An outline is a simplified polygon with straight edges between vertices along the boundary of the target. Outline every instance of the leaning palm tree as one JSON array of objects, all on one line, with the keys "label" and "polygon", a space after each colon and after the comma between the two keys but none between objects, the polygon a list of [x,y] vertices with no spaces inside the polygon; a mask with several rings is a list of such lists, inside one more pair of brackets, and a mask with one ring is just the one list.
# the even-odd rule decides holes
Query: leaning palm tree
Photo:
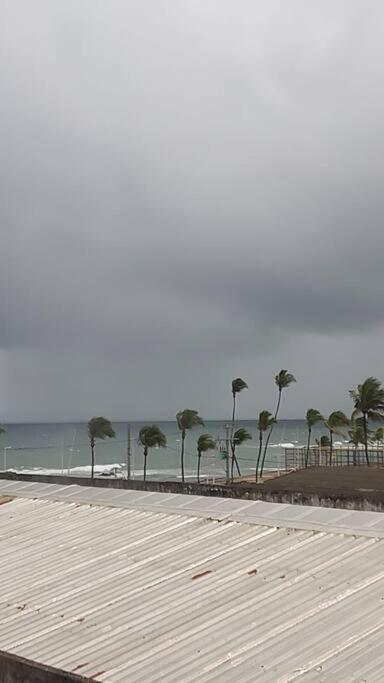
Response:
[{"label": "leaning palm tree", "polygon": [[343,432],[339,432],[340,428],[349,426],[350,422],[347,416],[341,411],[333,411],[324,423],[327,428],[329,432],[329,440],[330,444],[329,457],[329,465],[333,464],[332,463],[333,451],[333,438],[334,434],[343,435]]},{"label": "leaning palm tree", "polygon": [[246,441],[252,439],[251,435],[246,429],[241,427],[234,432],[231,444],[232,453],[231,466],[231,482],[233,482],[233,475],[235,460],[237,463],[236,455],[235,450],[236,452],[236,447],[241,445]]},{"label": "leaning palm tree", "polygon": [[305,461],[305,467],[309,466],[308,465],[310,446],[312,429],[315,424],[324,420],[323,416],[321,414],[318,410],[314,409],[308,409],[306,415],[306,419],[308,430],[308,437],[306,454]]},{"label": "leaning palm tree", "polygon": [[186,432],[196,426],[204,426],[203,419],[199,415],[197,410],[186,409],[177,413],[176,418],[178,427],[181,432],[181,470],[182,482],[184,483],[185,479],[184,464],[185,444]]},{"label": "leaning palm tree", "polygon": [[[234,429],[235,423],[236,401],[236,395],[248,387],[247,383],[243,379],[239,377],[232,381],[232,393],[233,405],[232,409],[231,432],[231,440],[230,438],[232,454],[233,452],[233,447]],[[236,458],[235,460],[238,471],[239,476],[240,475],[240,471],[237,460]]]},{"label": "leaning palm tree", "polygon": [[88,425],[88,435],[90,440],[91,454],[91,479],[94,479],[95,451],[94,452],[96,439],[104,440],[106,437],[113,438],[116,436],[110,421],[104,417],[100,416],[101,417],[95,417],[89,420]]},{"label": "leaning palm tree", "polygon": [[198,461],[197,472],[197,482],[200,483],[200,473],[201,457],[203,452],[207,452],[209,450],[213,450],[216,448],[216,444],[213,438],[210,434],[201,434],[198,439],[197,444]]},{"label": "leaning palm tree", "polygon": [[156,425],[147,425],[142,427],[139,433],[139,437],[138,438],[139,444],[143,446],[144,460],[143,476],[143,480],[146,481],[147,463],[147,459],[149,448],[158,447],[166,448],[167,442],[166,437],[160,428]]},{"label": "leaning palm tree", "polygon": [[262,476],[266,457],[267,450],[274,426],[276,424],[281,402],[282,394],[283,389],[288,388],[292,384],[296,382],[294,375],[290,373],[286,370],[282,369],[275,377],[275,383],[278,389],[278,397],[277,404],[274,416],[274,422],[271,426],[269,430],[267,438],[265,443],[263,455],[260,472],[260,476]]},{"label": "leaning palm tree", "polygon": [[350,395],[354,403],[354,408],[353,417],[362,416],[364,435],[364,443],[366,463],[369,467],[368,442],[368,422],[384,420],[384,389],[380,381],[373,377],[368,377],[363,383],[358,385],[357,388],[350,391]]},{"label": "leaning palm tree", "polygon": [[263,439],[263,435],[267,430],[272,428],[276,420],[270,412],[266,410],[264,410],[259,413],[258,423],[257,421],[257,427],[259,434],[259,448],[256,466],[255,479],[257,484],[258,478],[258,474],[261,456],[262,454]]}]

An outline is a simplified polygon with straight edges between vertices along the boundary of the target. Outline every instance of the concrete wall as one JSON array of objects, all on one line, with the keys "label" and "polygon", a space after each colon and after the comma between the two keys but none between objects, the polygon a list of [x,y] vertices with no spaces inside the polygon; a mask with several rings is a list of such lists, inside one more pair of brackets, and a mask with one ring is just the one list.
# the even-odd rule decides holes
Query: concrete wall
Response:
[{"label": "concrete wall", "polygon": [[[219,485],[160,481],[121,480],[112,478],[94,478],[93,485],[97,487],[141,490],[146,491],[235,498],[291,504],[308,505],[370,511],[384,511],[384,495],[381,491],[367,492],[353,491],[341,492],[317,491],[316,493],[300,491],[284,490],[281,485],[284,477],[280,478],[279,490],[274,490],[273,480],[261,485],[254,485],[234,483],[233,485]],[[8,479],[24,481],[49,483],[63,485],[71,485],[92,486],[91,478],[81,478],[56,475],[39,475],[8,473],[0,473],[0,479]]]},{"label": "concrete wall", "polygon": [[33,662],[17,656],[1,651],[0,652],[0,683],[81,683],[94,681],[94,679],[86,678],[57,669]]}]

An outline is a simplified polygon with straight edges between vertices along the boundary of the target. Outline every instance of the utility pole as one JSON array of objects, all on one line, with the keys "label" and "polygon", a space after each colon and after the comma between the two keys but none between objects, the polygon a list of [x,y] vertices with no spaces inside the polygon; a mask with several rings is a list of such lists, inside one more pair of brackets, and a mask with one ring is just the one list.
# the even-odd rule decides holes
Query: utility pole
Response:
[{"label": "utility pole", "polygon": [[127,430],[127,479],[130,480],[131,478],[131,458],[132,454],[131,447],[131,429],[129,424],[128,423]]},{"label": "utility pole", "polygon": [[226,435],[226,440],[225,438],[226,444],[226,479],[227,483],[229,482],[230,478],[230,463],[229,450],[230,442],[229,435],[230,425],[226,423],[225,427]]}]

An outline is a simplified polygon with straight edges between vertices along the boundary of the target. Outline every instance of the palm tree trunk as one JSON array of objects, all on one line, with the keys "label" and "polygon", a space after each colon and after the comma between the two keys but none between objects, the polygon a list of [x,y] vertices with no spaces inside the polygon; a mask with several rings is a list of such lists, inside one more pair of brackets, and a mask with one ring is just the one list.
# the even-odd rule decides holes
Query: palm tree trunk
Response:
[{"label": "palm tree trunk", "polygon": [[308,466],[309,453],[311,436],[311,428],[309,427],[308,431],[308,435],[307,448],[305,462],[305,468],[309,467]]},{"label": "palm tree trunk", "polygon": [[[262,477],[266,456],[267,450],[269,443],[273,430],[275,423],[275,421],[271,426],[269,431],[267,437],[264,448],[263,456],[260,471],[260,477]],[[277,418],[280,406],[282,390],[280,388],[279,390],[278,400],[277,404],[274,417],[274,420],[277,421]]]},{"label": "palm tree trunk", "polygon": [[94,474],[95,458],[95,454],[94,450],[95,446],[95,442],[93,438],[93,436],[90,441],[91,451],[91,479],[94,480]]},{"label": "palm tree trunk", "polygon": [[260,431],[259,434],[259,449],[256,466],[255,478],[256,484],[258,481],[258,469],[259,467],[262,450],[262,442],[263,438],[262,435],[262,431]]},{"label": "palm tree trunk", "polygon": [[146,481],[147,463],[148,448],[146,447],[144,447],[144,466],[143,477],[143,481]]},{"label": "palm tree trunk", "polygon": [[184,462],[184,454],[185,438],[186,434],[184,429],[182,432],[182,436],[181,455],[181,467],[182,483],[186,482],[185,481]]},{"label": "palm tree trunk", "polygon": [[367,418],[365,413],[363,413],[363,419],[364,439],[365,455],[366,459],[366,463],[369,468],[370,464],[368,452],[368,435],[367,422]]},{"label": "palm tree trunk", "polygon": [[199,450],[198,455],[198,459],[197,476],[197,482],[200,483],[200,469],[201,457],[201,453]]}]

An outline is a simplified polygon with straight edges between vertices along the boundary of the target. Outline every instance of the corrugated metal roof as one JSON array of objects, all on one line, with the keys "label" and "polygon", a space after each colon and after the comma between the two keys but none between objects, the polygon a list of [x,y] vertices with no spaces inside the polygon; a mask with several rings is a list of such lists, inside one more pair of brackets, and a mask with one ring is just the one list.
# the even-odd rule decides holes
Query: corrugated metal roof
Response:
[{"label": "corrugated metal roof", "polygon": [[[238,681],[347,683],[353,681],[382,682],[384,659],[381,630],[384,625],[384,548],[382,514],[335,511],[330,528],[355,516],[344,534],[273,526],[277,517],[287,516],[286,527],[292,526],[300,509],[306,521],[311,513],[315,514],[314,524],[318,524],[319,509],[285,506],[277,507],[267,503],[189,497],[135,492],[60,486],[0,482],[0,493],[26,496],[0,506],[0,574],[1,578],[0,649],[104,681],[127,683]],[[364,527],[362,535],[352,535],[353,526]],[[262,525],[253,523],[263,515],[267,521]],[[99,504],[85,505],[84,496]]]}]

